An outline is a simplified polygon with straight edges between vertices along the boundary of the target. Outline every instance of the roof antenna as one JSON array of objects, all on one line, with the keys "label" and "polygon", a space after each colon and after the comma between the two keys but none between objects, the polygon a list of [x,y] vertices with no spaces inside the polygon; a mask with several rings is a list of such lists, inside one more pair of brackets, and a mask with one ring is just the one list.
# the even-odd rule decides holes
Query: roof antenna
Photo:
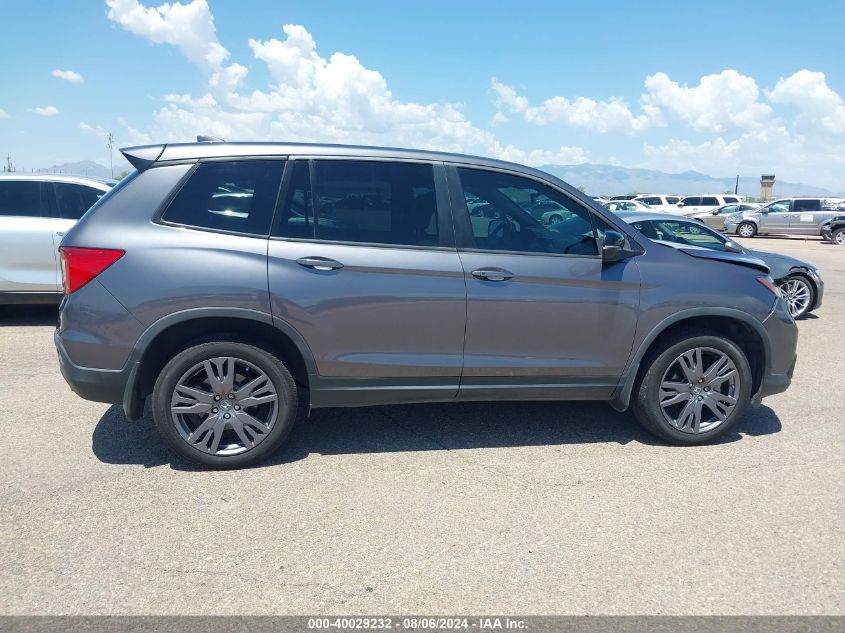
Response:
[{"label": "roof antenna", "polygon": [[217,142],[221,143],[226,142],[222,139],[217,137],[204,135],[197,135],[197,143],[213,143]]}]

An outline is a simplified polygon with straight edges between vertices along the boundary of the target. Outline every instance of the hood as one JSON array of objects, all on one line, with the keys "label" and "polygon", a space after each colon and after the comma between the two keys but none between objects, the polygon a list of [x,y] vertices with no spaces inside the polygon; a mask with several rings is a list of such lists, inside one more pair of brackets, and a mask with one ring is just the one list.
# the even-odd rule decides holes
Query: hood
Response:
[{"label": "hood", "polygon": [[750,249],[746,249],[746,252],[753,257],[758,258],[763,261],[769,266],[773,278],[777,279],[788,275],[792,269],[797,267],[815,271],[815,266],[798,259],[780,254]]},{"label": "hood", "polygon": [[698,247],[672,243],[668,242],[656,241],[656,243],[673,248],[689,256],[705,259],[715,260],[748,267],[753,268],[767,274],[770,274],[770,269],[766,262],[759,258],[749,254],[724,252]]}]

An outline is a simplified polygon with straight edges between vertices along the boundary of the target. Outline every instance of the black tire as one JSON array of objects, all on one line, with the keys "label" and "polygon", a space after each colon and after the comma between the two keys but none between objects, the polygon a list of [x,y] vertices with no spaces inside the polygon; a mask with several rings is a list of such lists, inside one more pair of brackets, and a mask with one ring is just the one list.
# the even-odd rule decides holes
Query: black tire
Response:
[{"label": "black tire", "polygon": [[845,228],[841,228],[834,231],[831,235],[831,241],[833,244],[845,246]]},{"label": "black tire", "polygon": [[[732,341],[708,330],[686,330],[676,333],[647,355],[641,366],[641,374],[635,386],[631,404],[632,412],[644,428],[659,438],[676,445],[698,445],[710,443],[731,430],[743,416],[750,402],[752,385],[751,369],[743,351]],[[660,387],[665,373],[682,353],[697,348],[709,348],[717,350],[728,356],[736,367],[739,383],[736,395],[736,404],[723,421],[712,429],[695,434],[678,430],[666,418],[660,405]]]},{"label": "black tire", "polygon": [[[757,232],[757,226],[752,222],[747,222],[747,221],[739,224],[736,229],[737,235],[748,238],[756,236]],[[750,227],[750,234],[746,235],[741,234],[744,226],[748,231],[748,227]]]},{"label": "black tire", "polygon": [[[785,300],[787,301],[788,309],[794,320],[799,320],[804,318],[812,311],[816,301],[817,289],[814,283],[804,275],[798,274],[794,274],[788,276],[777,282],[778,287],[784,295]],[[797,311],[793,311],[793,305],[787,293],[787,285],[791,282],[796,282],[804,286],[809,294],[807,303],[804,308]]]},{"label": "black tire", "polygon": [[[198,344],[177,353],[163,368],[155,383],[152,399],[152,410],[157,429],[166,443],[181,456],[190,461],[212,469],[232,469],[245,467],[261,462],[280,447],[290,432],[296,420],[298,409],[298,395],[296,385],[290,373],[280,360],[265,350],[245,343],[233,341],[217,341]],[[229,357],[245,361],[264,373],[275,391],[278,404],[270,430],[262,440],[253,447],[237,454],[223,456],[210,454],[192,446],[182,436],[171,414],[170,402],[177,384],[186,372],[199,363],[219,357]],[[248,405],[244,404],[243,409],[247,411]]]}]

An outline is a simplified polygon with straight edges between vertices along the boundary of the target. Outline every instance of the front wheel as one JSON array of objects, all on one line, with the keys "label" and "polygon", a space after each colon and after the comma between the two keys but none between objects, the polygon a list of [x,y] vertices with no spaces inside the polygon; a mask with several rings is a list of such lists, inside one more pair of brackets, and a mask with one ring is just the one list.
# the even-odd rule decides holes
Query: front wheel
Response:
[{"label": "front wheel", "polygon": [[749,363],[741,349],[732,341],[712,333],[688,331],[677,335],[665,343],[659,352],[652,354],[635,392],[632,409],[639,422],[653,434],[671,443],[681,445],[697,445],[709,443],[729,431],[741,418],[750,401],[752,384],[752,377]]},{"label": "front wheel", "polygon": [[757,228],[755,224],[751,222],[742,222],[737,228],[737,234],[743,237],[747,238],[754,237],[757,232]]},{"label": "front wheel", "polygon": [[810,311],[812,306],[814,295],[814,291],[811,285],[806,278],[800,275],[794,275],[785,278],[779,283],[779,287],[787,304],[788,309],[793,319],[800,319],[807,315]]},{"label": "front wheel", "polygon": [[180,455],[193,462],[215,469],[225,469],[249,466],[266,458],[282,444],[293,426],[298,406],[296,386],[290,373],[276,357],[266,351],[244,343],[229,341],[203,343],[186,349],[175,356],[165,365],[155,384],[152,403],[155,422],[161,436]]},{"label": "front wheel", "polygon": [[831,236],[831,241],[835,244],[845,246],[845,228],[841,228],[833,232]]}]

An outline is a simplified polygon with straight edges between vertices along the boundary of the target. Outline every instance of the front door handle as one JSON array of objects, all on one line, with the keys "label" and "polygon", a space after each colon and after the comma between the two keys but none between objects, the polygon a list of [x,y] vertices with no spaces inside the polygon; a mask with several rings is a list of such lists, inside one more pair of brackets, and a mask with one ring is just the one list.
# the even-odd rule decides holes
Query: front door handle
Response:
[{"label": "front door handle", "polygon": [[303,257],[296,260],[299,265],[316,270],[324,271],[341,269],[345,266],[338,261],[328,258],[316,256],[310,257]]},{"label": "front door handle", "polygon": [[505,281],[514,277],[513,273],[507,270],[499,268],[486,268],[484,269],[478,269],[471,272],[473,276],[479,279],[490,281]]}]

